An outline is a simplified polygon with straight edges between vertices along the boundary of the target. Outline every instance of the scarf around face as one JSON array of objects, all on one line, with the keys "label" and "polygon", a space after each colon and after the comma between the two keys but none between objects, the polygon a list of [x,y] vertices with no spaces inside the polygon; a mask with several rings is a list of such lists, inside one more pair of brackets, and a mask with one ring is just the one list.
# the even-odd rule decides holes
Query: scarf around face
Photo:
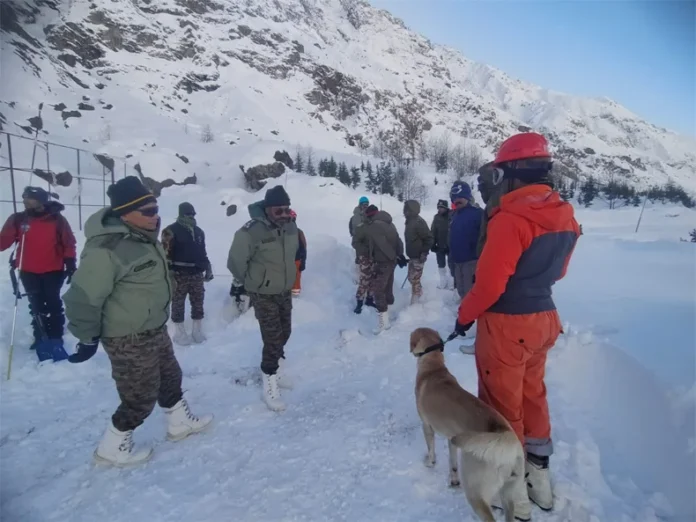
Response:
[{"label": "scarf around face", "polygon": [[188,230],[195,239],[195,232],[196,222],[195,217],[191,216],[179,216],[176,220],[177,224],[178,223]]}]

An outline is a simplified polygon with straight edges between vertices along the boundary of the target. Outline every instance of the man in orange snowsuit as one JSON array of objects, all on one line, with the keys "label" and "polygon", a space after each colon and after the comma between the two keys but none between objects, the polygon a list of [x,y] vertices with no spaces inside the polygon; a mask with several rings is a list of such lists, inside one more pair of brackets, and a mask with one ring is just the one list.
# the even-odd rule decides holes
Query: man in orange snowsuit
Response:
[{"label": "man in orange snowsuit", "polygon": [[[549,479],[548,464],[553,448],[544,376],[547,353],[562,332],[562,327],[552,296],[551,286],[564,276],[580,232],[572,206],[562,200],[558,192],[553,190],[550,176],[552,161],[545,137],[535,133],[523,133],[511,137],[502,144],[494,162],[496,183],[502,184],[500,205],[492,211],[487,230],[487,238],[477,266],[474,287],[461,301],[455,330],[462,336],[478,320],[475,354],[479,381],[479,397],[502,414],[515,430],[527,453],[526,471],[528,492],[519,502],[529,507],[529,498],[546,511],[553,508],[553,496]],[[531,509],[520,508],[531,516]],[[514,508],[518,515],[518,502]]]}]

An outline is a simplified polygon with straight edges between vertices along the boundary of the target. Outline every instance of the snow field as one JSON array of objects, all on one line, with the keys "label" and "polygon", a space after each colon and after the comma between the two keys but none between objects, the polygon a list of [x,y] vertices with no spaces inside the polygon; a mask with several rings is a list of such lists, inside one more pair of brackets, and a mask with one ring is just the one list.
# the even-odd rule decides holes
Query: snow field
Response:
[{"label": "snow field", "polygon": [[[425,447],[413,395],[415,360],[408,350],[408,335],[418,326],[431,326],[445,336],[452,330],[457,305],[452,291],[436,290],[438,276],[434,255],[425,266],[423,303],[409,307],[410,286],[400,289],[407,270],[396,269],[392,329],[377,337],[371,334],[377,318],[370,308],[357,317],[354,313],[353,259],[347,223],[359,195],[331,180],[290,175],[286,185],[309,246],[302,296],[294,301],[293,334],[285,352],[296,389],[282,394],[289,408],[281,414],[270,412],[260,400],[260,334],[252,310],[227,324],[231,301],[225,260],[234,231],[247,220],[246,204],[263,197],[237,189],[194,186],[166,189],[160,199],[164,225],[174,220],[178,203],[187,200],[196,205],[198,222],[205,231],[216,278],[206,286],[206,344],[175,349],[184,373],[184,390],[195,412],[216,414],[215,424],[209,431],[175,444],[165,441],[165,419],[159,407],[135,434],[136,442],[155,444],[154,458],[143,467],[121,470],[94,467],[91,455],[118,401],[104,350],[84,364],[36,367],[34,354],[27,349],[30,333],[26,303],[21,303],[12,381],[2,383],[0,442],[3,475],[0,514],[6,520],[47,521],[265,521],[373,520],[378,521],[476,521],[462,492],[447,487],[446,443],[437,439],[438,463],[432,470],[422,464]],[[689,295],[693,295],[693,245],[666,241],[693,220],[693,212],[669,219],[670,209],[646,210],[638,244],[631,233],[636,214],[628,211],[578,211],[585,230],[566,279],[554,287],[566,331],[549,356],[547,383],[556,451],[551,463],[557,498],[554,513],[533,512],[534,521],[679,522],[693,520],[694,400],[686,372],[678,379],[669,373],[680,367],[694,367],[689,323],[685,323]],[[467,390],[477,392],[474,358],[460,354],[455,340],[446,349],[447,366]],[[12,312],[8,278],[3,273],[0,306],[0,370],[5,374]],[[658,329],[671,343],[657,347],[650,334],[656,301],[674,321]],[[382,202],[402,234],[401,203],[386,197]],[[226,217],[220,200],[240,205],[236,216]],[[435,198],[422,214],[431,221]],[[76,339],[66,336],[68,351]]]}]

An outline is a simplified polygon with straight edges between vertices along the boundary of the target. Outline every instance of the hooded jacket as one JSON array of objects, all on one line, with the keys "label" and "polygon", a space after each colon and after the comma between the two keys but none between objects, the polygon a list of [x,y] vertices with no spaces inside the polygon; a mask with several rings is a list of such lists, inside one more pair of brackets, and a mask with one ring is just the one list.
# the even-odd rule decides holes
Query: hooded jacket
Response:
[{"label": "hooded jacket", "polygon": [[166,255],[154,232],[152,237],[128,227],[107,208],[98,211],[89,218],[85,225],[86,244],[82,252],[79,267],[73,276],[71,285],[63,298],[65,305],[69,331],[81,341],[89,341],[96,337],[109,338],[137,335],[162,326],[168,321],[171,290]]},{"label": "hooded jacket", "polygon": [[444,215],[439,212],[434,216],[431,226],[431,232],[433,236],[434,246],[441,252],[449,251],[449,230],[452,213],[448,208]]},{"label": "hooded jacket", "polygon": [[392,264],[396,263],[396,259],[404,253],[404,247],[397,230],[393,223],[391,215],[385,211],[379,211],[375,216],[368,218],[366,217],[364,222],[354,230],[352,244],[358,254],[366,256],[376,263]]},{"label": "hooded jacket", "polygon": [[296,276],[295,258],[299,248],[298,228],[291,220],[280,227],[267,218],[263,201],[251,204],[248,208],[251,220],[236,232],[228,256],[228,268],[237,281],[242,282],[247,292],[268,295],[276,295],[292,290]]},{"label": "hooded jacket", "polygon": [[359,205],[354,208],[353,214],[349,221],[349,232],[352,238],[354,234],[355,228],[363,222],[364,218],[364,214],[363,210]]},{"label": "hooded jacket", "polygon": [[463,263],[475,260],[478,258],[477,246],[481,228],[481,223],[484,211],[477,207],[470,204],[453,211],[449,231],[450,258],[453,263]]},{"label": "hooded jacket", "polygon": [[[76,259],[76,240],[67,219],[60,214],[65,208],[60,202],[50,201],[44,207],[46,212],[35,217],[25,211],[16,213],[9,217],[0,231],[0,252],[10,248],[13,244],[18,243],[17,249],[14,256],[14,266],[25,272],[40,274],[58,271],[63,271],[65,259]],[[22,255],[22,224],[27,224],[28,228],[24,242],[24,255]]]},{"label": "hooded jacket", "polygon": [[406,219],[405,226],[405,248],[407,257],[416,260],[429,253],[433,243],[433,235],[424,219],[419,215],[421,208],[419,203],[414,200],[407,200],[404,205],[404,214]]},{"label": "hooded jacket", "polygon": [[551,288],[554,283],[564,277],[573,251],[580,233],[572,205],[562,200],[557,192],[545,185],[529,185],[502,196],[499,206],[494,210],[488,225],[488,235],[481,257],[478,262],[474,287],[463,299],[459,311],[459,320],[463,325],[473,321],[486,311],[505,314],[529,314],[555,310]]}]

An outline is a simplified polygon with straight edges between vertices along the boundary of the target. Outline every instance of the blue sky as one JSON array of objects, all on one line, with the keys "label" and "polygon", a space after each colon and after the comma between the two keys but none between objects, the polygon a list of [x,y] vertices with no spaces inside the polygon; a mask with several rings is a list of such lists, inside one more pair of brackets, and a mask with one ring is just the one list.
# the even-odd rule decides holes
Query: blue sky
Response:
[{"label": "blue sky", "polygon": [[547,88],[582,96],[608,96],[651,123],[696,137],[696,0],[661,0],[643,1],[619,0],[370,0],[374,6],[386,9],[403,20],[407,26],[437,43],[458,48],[467,58],[497,67],[512,76]]}]

